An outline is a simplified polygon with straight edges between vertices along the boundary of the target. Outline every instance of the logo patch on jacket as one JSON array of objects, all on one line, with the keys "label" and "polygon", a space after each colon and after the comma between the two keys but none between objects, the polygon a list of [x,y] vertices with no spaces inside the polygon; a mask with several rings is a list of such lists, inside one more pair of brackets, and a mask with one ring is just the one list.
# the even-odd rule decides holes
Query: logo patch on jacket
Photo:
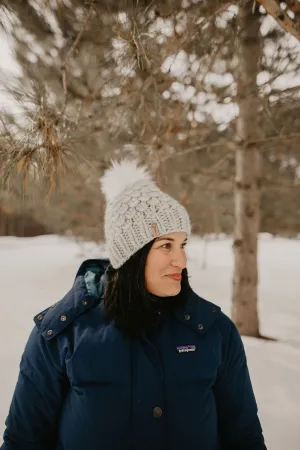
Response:
[{"label": "logo patch on jacket", "polygon": [[183,346],[177,346],[176,348],[177,354],[185,353],[190,352],[194,352],[196,349],[196,345],[185,345]]}]

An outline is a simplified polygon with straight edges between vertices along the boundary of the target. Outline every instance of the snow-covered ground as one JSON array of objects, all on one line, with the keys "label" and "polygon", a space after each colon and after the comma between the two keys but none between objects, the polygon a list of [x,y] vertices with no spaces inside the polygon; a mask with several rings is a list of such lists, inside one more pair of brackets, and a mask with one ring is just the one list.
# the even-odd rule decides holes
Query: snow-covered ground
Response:
[{"label": "snow-covered ground", "polygon": [[[259,249],[259,265],[260,281],[259,290],[261,330],[263,334],[277,338],[277,342],[263,341],[250,338],[244,338],[248,361],[258,404],[268,450],[300,450],[300,240],[290,240],[261,235]],[[0,444],[9,405],[17,377],[19,361],[26,341],[33,324],[32,319],[35,314],[60,299],[71,286],[79,264],[87,257],[106,256],[101,247],[96,249],[89,244],[81,248],[71,241],[54,235],[27,239],[0,237],[0,306],[1,310],[0,343],[1,360],[0,383]],[[192,287],[203,297],[220,305],[225,313],[230,314],[231,279],[232,273],[232,242],[230,238],[209,239],[205,242],[199,238],[193,237],[188,247],[189,267]]]}]

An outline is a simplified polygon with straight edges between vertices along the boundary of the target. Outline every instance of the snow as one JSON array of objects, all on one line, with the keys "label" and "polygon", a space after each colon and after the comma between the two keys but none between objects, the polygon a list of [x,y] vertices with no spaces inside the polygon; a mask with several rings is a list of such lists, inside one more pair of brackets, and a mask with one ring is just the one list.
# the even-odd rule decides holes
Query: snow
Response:
[{"label": "snow", "polygon": [[[262,233],[259,243],[259,304],[261,332],[278,340],[274,342],[244,338],[249,367],[268,449],[277,450],[299,450],[300,446],[300,270],[300,241],[273,237]],[[33,326],[33,316],[62,297],[72,285],[78,267],[83,260],[89,257],[107,256],[103,247],[87,243],[80,247],[70,239],[53,236],[42,236],[33,238],[0,237],[0,287],[1,325],[0,329],[1,371],[0,435],[2,436],[5,420],[17,378],[19,361],[29,333]],[[204,240],[193,236],[187,250],[191,285],[200,295],[221,306],[224,312],[230,315],[231,280],[233,264],[232,249],[232,239],[225,236],[209,236]]]}]

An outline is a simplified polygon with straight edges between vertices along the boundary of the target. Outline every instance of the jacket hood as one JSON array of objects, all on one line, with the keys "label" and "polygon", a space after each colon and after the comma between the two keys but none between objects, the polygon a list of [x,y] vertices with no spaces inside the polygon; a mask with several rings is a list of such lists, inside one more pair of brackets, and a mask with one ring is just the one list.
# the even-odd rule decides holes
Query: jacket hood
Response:
[{"label": "jacket hood", "polygon": [[107,268],[110,264],[110,263],[109,259],[105,258],[101,258],[103,259],[89,259],[84,261],[80,266],[75,277],[75,281],[79,276],[83,276],[89,271],[90,271],[94,273],[99,273],[104,274]]},{"label": "jacket hood", "polygon": [[87,290],[88,295],[97,297],[101,297],[102,295],[105,284],[107,282],[106,271],[110,264],[109,259],[90,259],[83,262],[80,266],[75,277],[74,286],[76,286],[78,279],[84,279]]}]

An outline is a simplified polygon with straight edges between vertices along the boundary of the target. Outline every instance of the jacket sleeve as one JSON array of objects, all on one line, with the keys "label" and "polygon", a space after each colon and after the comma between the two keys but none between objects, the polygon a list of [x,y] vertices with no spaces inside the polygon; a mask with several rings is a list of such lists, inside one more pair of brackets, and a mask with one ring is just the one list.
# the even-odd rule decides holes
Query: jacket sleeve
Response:
[{"label": "jacket sleeve", "polygon": [[222,360],[214,388],[218,419],[218,427],[220,440],[221,450],[266,450],[262,430],[258,416],[257,406],[249,374],[245,352],[242,340],[236,327],[230,319],[226,317],[222,337],[223,341]]},{"label": "jacket sleeve", "polygon": [[21,359],[19,375],[10,407],[9,414],[5,422],[6,428],[3,437],[4,442],[0,450],[54,450],[57,444],[58,434],[58,426],[61,409],[68,389],[68,380],[64,368],[64,354],[67,350],[59,347],[59,336],[51,341],[46,341],[35,326],[30,336]]}]

